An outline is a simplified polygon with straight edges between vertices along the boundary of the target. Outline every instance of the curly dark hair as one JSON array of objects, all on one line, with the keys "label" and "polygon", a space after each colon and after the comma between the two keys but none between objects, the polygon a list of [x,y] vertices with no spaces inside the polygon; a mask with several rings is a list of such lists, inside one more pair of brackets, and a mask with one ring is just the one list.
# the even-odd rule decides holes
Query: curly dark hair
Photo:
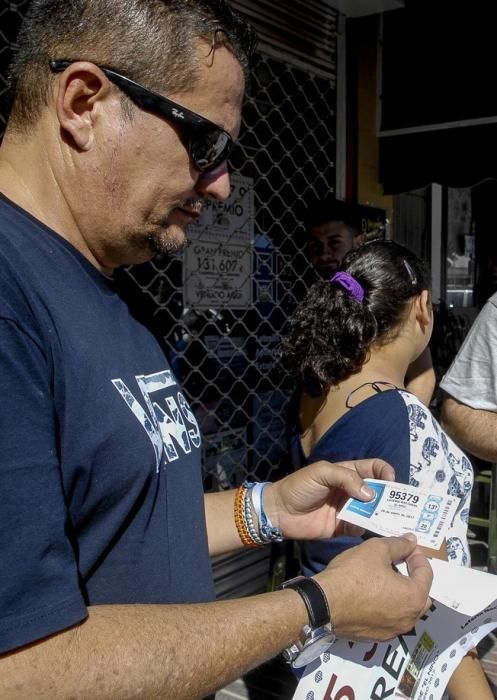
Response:
[{"label": "curly dark hair", "polygon": [[158,92],[180,92],[194,87],[197,79],[197,67],[193,45],[200,39],[210,44],[225,45],[241,64],[247,81],[251,59],[256,43],[256,35],[250,24],[224,0],[32,0],[19,34],[18,48],[14,54],[9,71],[10,100],[12,107],[9,125],[17,130],[26,131],[36,122],[43,107],[47,104],[53,79],[49,69],[49,59],[86,60],[112,68]]},{"label": "curly dark hair", "polygon": [[280,357],[283,368],[295,378],[310,396],[322,396],[327,390],[360,370],[367,359],[373,342],[385,343],[396,337],[408,310],[408,302],[423,291],[430,289],[430,278],[427,266],[409,249],[393,242],[376,240],[346,254],[340,269],[355,277],[366,293],[362,303],[339,284],[328,281],[320,281],[313,285],[305,298],[288,320],[280,347]]}]

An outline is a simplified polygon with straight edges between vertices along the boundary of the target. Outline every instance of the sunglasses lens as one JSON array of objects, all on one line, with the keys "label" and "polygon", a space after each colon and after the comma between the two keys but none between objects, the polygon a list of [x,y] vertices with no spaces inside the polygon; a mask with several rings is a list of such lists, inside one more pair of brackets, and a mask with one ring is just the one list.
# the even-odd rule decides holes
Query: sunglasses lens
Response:
[{"label": "sunglasses lens", "polygon": [[204,172],[212,169],[228,158],[232,145],[232,141],[229,135],[225,132],[221,130],[208,129],[200,132],[193,137],[191,143],[191,153],[192,159],[199,170]]}]

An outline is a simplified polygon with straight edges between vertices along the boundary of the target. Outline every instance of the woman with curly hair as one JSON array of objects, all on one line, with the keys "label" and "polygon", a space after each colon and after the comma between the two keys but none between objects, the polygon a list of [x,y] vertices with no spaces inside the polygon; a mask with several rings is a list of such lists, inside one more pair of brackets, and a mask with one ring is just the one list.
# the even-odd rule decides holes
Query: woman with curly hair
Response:
[{"label": "woman with curly hair", "polygon": [[[366,457],[379,457],[394,465],[398,482],[414,485],[434,493],[458,495],[460,502],[442,551],[431,554],[464,566],[470,565],[467,531],[473,472],[469,459],[446,434],[425,405],[404,387],[407,367],[427,348],[433,328],[429,274],[426,265],[407,248],[390,241],[374,241],[346,254],[339,270],[329,280],[317,282],[289,320],[282,344],[281,357],[283,365],[296,381],[299,388],[290,426],[292,462],[295,469],[322,458],[333,462]],[[449,684],[450,697],[456,700],[493,697],[477,659],[468,656]],[[338,553],[360,542],[360,538],[342,537],[331,540],[300,543],[303,573],[310,575],[319,571]]]}]

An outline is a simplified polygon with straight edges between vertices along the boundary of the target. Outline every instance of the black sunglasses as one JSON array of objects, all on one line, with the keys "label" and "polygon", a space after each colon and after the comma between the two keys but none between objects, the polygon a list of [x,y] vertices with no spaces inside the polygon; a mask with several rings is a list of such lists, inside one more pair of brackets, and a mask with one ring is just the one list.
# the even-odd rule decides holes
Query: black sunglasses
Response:
[{"label": "black sunglasses", "polygon": [[[139,108],[158,115],[183,126],[188,135],[188,146],[190,158],[197,169],[204,173],[214,169],[227,160],[233,147],[233,141],[230,135],[223,129],[211,121],[163,96],[148,89],[111,69],[96,64],[113,84],[114,84],[134,102]],[[50,60],[50,70],[55,73],[60,73],[77,60]]]}]

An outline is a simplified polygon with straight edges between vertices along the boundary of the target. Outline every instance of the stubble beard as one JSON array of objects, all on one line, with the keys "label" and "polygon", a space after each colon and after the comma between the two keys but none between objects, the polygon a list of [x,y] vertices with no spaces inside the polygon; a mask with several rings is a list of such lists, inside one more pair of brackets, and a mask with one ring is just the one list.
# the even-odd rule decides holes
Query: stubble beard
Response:
[{"label": "stubble beard", "polygon": [[170,225],[164,230],[150,233],[147,238],[149,247],[154,254],[171,255],[178,253],[185,249],[188,245],[188,241],[186,231],[177,225]]},{"label": "stubble beard", "polygon": [[[188,244],[187,234],[185,228],[176,223],[165,223],[165,229],[158,232],[153,232],[148,235],[148,243],[152,251],[157,254],[171,255],[180,252],[186,248]],[[205,204],[205,199],[201,197],[197,198],[191,198],[178,204],[176,208],[181,208],[185,207],[194,211],[200,214]]]}]

